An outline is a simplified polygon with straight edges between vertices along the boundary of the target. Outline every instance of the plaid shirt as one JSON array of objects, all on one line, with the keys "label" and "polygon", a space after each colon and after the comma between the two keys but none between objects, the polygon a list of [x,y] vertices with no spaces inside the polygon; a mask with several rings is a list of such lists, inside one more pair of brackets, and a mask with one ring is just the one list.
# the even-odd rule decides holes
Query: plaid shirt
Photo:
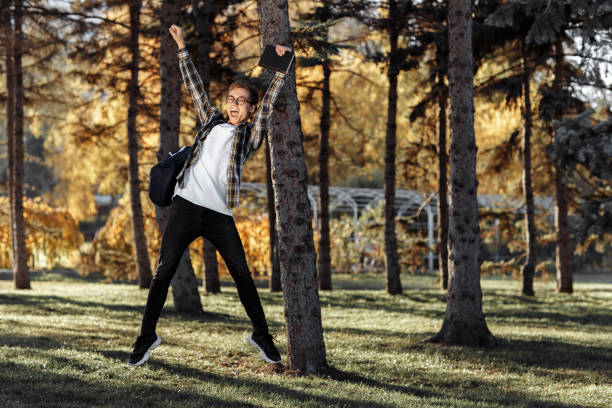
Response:
[{"label": "plaid shirt", "polygon": [[[238,206],[241,174],[243,164],[261,145],[267,130],[267,123],[272,113],[273,105],[277,98],[284,82],[285,73],[276,72],[251,122],[244,122],[236,127],[227,172],[227,182],[225,188],[225,203],[228,208],[234,208]],[[200,152],[202,144],[214,126],[218,124],[227,122],[222,113],[210,103],[202,81],[185,47],[177,51],[180,69],[185,86],[190,94],[202,125],[195,136],[197,143],[193,151],[187,159],[183,168],[177,177],[178,188],[184,188],[184,173],[197,158]]]}]

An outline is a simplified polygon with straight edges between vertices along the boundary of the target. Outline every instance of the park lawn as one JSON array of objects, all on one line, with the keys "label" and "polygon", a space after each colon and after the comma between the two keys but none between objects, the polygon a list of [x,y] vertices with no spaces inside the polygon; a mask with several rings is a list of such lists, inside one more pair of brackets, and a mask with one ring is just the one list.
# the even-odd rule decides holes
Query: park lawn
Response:
[{"label": "park lawn", "polygon": [[[145,365],[135,370],[125,367],[130,348],[136,337],[147,292],[132,284],[114,284],[45,275],[32,282],[33,290],[15,292],[10,281],[0,281],[0,406],[85,407],[89,406],[276,407],[611,407],[612,399],[612,283],[576,284],[574,295],[554,294],[554,282],[536,283],[536,298],[520,296],[517,280],[483,279],[484,307],[489,327],[499,340],[497,348],[443,347],[419,342],[439,329],[445,309],[445,293],[436,288],[433,277],[402,276],[405,295],[392,297],[384,294],[382,276],[334,276],[335,291],[320,294],[328,362],[332,368],[326,375],[298,376],[263,362],[245,342],[250,326],[230,282],[224,282],[222,295],[201,296],[206,314],[196,318],[173,313],[171,292],[157,329],[164,341]],[[281,296],[260,288],[261,298],[281,353],[286,356],[286,340]]]}]

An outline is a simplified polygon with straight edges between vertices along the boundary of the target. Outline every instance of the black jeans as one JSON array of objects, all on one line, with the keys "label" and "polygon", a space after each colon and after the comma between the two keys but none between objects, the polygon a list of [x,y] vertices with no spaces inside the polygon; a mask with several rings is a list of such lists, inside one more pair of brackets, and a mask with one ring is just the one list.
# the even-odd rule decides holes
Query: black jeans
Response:
[{"label": "black jeans", "polygon": [[252,324],[256,334],[268,334],[268,328],[264,312],[253,280],[248,268],[244,251],[233,217],[218,212],[195,204],[179,196],[175,196],[172,201],[168,223],[163,233],[158,263],[149,293],[142,321],[141,336],[152,336],[155,332],[156,324],[166,299],[170,283],[178,267],[181,257],[191,242],[200,236],[204,236],[213,244],[224,260],[236,284],[239,297]]}]

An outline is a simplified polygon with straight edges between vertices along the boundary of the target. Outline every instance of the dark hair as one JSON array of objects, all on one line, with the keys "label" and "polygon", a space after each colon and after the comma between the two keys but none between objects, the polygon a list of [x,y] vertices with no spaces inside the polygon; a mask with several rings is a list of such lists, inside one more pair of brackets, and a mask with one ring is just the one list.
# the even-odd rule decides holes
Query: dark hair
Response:
[{"label": "dark hair", "polygon": [[258,89],[253,85],[244,80],[240,79],[233,82],[232,83],[229,88],[229,91],[236,88],[240,88],[245,89],[249,91],[250,98],[249,103],[252,105],[257,105],[259,98]]}]

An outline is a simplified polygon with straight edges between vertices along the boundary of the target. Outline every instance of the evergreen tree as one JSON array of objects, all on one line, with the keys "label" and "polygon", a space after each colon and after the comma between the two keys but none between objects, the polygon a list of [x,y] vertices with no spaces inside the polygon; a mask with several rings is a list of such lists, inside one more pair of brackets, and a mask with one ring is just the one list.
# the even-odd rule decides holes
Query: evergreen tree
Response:
[{"label": "evergreen tree", "polygon": [[[544,0],[525,2],[513,0],[503,4],[487,19],[488,23],[500,26],[519,26],[521,56],[523,63],[522,89],[527,89],[528,75],[533,69],[529,64],[527,56],[529,47],[537,49],[536,53],[543,56],[542,49],[549,50],[544,55],[552,56],[552,83],[541,86],[540,91],[542,96],[539,108],[539,117],[546,123],[550,133],[554,137],[553,122],[561,119],[565,114],[578,112],[584,109],[583,102],[573,95],[570,87],[572,83],[585,83],[585,79],[594,84],[602,83],[600,74],[589,53],[593,51],[594,43],[602,36],[609,36],[608,28],[612,19],[612,10],[606,6],[605,0],[591,1],[568,1],[551,2]],[[568,215],[568,188],[562,168],[553,163],[554,170],[555,218],[555,229],[557,237],[556,257],[558,292],[573,292],[571,262],[572,251]],[[575,67],[564,58],[568,50],[575,50],[578,42],[581,48],[578,55],[582,60],[581,67]],[[524,293],[532,292],[532,273],[526,264],[523,268],[524,280],[523,289]],[[528,111],[526,90],[524,91],[525,99],[524,112],[526,125]],[[528,161],[528,148],[524,147],[524,166]],[[525,140],[530,135],[526,126]],[[529,186],[525,184],[524,189],[527,195]],[[527,234],[531,234],[527,225]]]},{"label": "evergreen tree", "polygon": [[[284,90],[276,104],[270,121],[269,138],[275,203],[282,285],[284,296],[288,341],[288,369],[305,373],[320,372],[327,367],[322,329],[320,305],[316,277],[316,260],[311,219],[311,210],[307,193],[307,183],[299,109],[295,86],[295,70],[293,67],[285,79]],[[260,22],[260,39],[262,48],[267,44],[291,45],[288,5],[287,0],[258,0],[258,7]]]},{"label": "evergreen tree", "polygon": [[479,240],[476,167],[476,149],[473,121],[474,108],[473,99],[472,9],[470,0],[449,0],[448,8],[449,58],[450,136],[450,163],[449,254],[449,283],[446,312],[441,330],[427,341],[445,343],[487,346],[495,343],[495,339],[488,329],[482,310],[482,293],[480,283]]},{"label": "evergreen tree", "polygon": [[129,4],[130,26],[130,40],[129,47],[132,59],[130,67],[131,77],[128,89],[129,99],[127,126],[129,161],[129,176],[130,196],[134,241],[140,288],[148,288],[151,284],[152,276],[145,235],[143,214],[140,196],[140,185],[138,155],[138,135],[136,125],[138,110],[139,86],[138,82],[140,51],[139,45],[141,0],[132,0]]},{"label": "evergreen tree", "polygon": [[[174,0],[164,0],[161,7],[159,32],[161,45],[160,50],[160,71],[161,89],[160,112],[160,143],[156,158],[161,162],[169,153],[178,150],[180,119],[180,107],[182,83],[176,56],[176,45],[168,31],[169,27],[173,24],[179,24],[182,14],[182,1]],[[175,309],[177,312],[197,315],[202,313],[202,306],[195,276],[188,248],[182,256],[175,274],[171,282]],[[170,211],[169,207],[163,208],[156,206],[156,217],[161,234],[166,227]]]},{"label": "evergreen tree", "polygon": [[319,127],[320,131],[319,138],[319,176],[318,180],[320,201],[320,212],[319,216],[320,232],[317,260],[318,284],[320,290],[332,290],[332,283],[330,245],[330,239],[329,184],[329,162],[330,150],[329,146],[331,101],[330,80],[334,65],[331,56],[339,53],[340,48],[347,48],[329,41],[328,35],[329,27],[344,16],[341,10],[335,10],[333,2],[324,1],[311,12],[302,14],[300,18],[302,25],[300,29],[294,31],[294,35],[301,48],[311,50],[315,55],[311,57],[300,58],[298,62],[300,67],[321,67],[323,75],[321,86],[321,106]]},{"label": "evergreen tree", "polygon": [[23,204],[24,188],[23,182],[24,174],[24,92],[22,58],[24,37],[23,32],[23,5],[21,0],[17,0],[13,2],[5,1],[2,5],[2,19],[5,42],[7,95],[7,146],[8,168],[9,210],[12,244],[12,260],[15,289],[30,289],[31,287],[27,262],[28,258],[25,241],[25,225]]}]

